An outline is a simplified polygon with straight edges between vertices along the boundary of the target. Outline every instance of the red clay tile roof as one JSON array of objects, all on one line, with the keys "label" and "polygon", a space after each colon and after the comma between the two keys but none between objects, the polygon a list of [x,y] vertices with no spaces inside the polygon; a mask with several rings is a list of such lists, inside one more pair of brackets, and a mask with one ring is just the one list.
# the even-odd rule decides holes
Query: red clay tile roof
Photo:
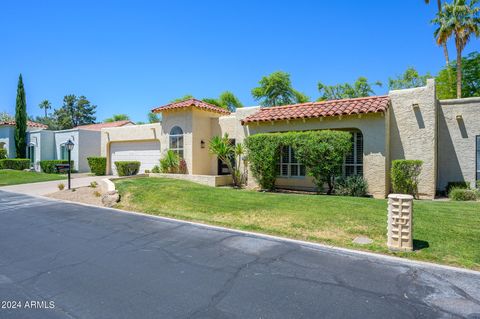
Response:
[{"label": "red clay tile roof", "polygon": [[263,107],[257,112],[245,118],[242,122],[243,125],[253,122],[259,122],[301,119],[346,115],[368,113],[373,113],[384,112],[388,109],[390,101],[389,96],[373,96],[369,97],[348,99],[324,101],[273,107]]},{"label": "red clay tile roof", "polygon": [[107,128],[118,127],[124,126],[128,124],[134,124],[134,123],[128,120],[124,120],[122,121],[108,122],[104,123],[92,124],[84,125],[75,127],[75,129],[99,131],[103,128]]},{"label": "red clay tile roof", "polygon": [[172,103],[152,109],[152,113],[159,113],[165,111],[177,109],[181,109],[190,107],[194,107],[202,110],[209,111],[222,114],[230,114],[229,111],[211,104],[195,99],[189,99],[184,101]]},{"label": "red clay tile roof", "polygon": [[[31,121],[27,121],[27,126],[30,127],[42,128],[46,129],[47,127],[48,126],[40,123],[39,123]],[[11,121],[0,121],[0,126],[15,126],[16,124],[17,123],[13,120]]]}]

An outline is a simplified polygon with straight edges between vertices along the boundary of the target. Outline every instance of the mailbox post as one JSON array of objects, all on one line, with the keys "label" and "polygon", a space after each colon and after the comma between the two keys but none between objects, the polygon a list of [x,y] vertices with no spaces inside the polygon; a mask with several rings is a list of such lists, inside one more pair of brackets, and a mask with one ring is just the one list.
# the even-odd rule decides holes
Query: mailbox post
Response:
[{"label": "mailbox post", "polygon": [[74,147],[74,143],[70,140],[69,140],[65,143],[68,153],[68,188],[70,191],[71,187],[71,151],[72,151]]}]

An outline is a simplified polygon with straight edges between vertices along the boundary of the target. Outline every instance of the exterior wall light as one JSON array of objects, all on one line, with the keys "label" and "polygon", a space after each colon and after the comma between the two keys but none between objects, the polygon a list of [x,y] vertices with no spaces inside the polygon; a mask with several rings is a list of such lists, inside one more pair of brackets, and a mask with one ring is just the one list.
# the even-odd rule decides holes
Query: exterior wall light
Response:
[{"label": "exterior wall light", "polygon": [[200,144],[202,149],[205,148],[205,141],[203,140],[201,140]]},{"label": "exterior wall light", "polygon": [[412,106],[413,109],[416,110],[414,109],[419,109],[420,107],[418,103],[413,103]]},{"label": "exterior wall light", "polygon": [[462,121],[463,119],[462,115],[456,115],[456,120],[458,121]]}]

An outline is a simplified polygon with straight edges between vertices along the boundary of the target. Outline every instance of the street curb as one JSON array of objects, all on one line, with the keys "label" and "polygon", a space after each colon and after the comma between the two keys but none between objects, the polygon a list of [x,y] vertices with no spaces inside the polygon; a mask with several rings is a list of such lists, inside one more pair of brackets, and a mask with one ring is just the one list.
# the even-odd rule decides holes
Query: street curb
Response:
[{"label": "street curb", "polygon": [[480,271],[446,265],[431,263],[432,262],[419,261],[410,259],[370,252],[363,251],[317,243],[259,233],[235,229],[196,222],[188,221],[167,217],[152,215],[145,213],[106,207],[60,199],[52,198],[39,195],[29,195],[0,189],[0,191],[43,199],[55,202],[61,202],[80,205],[88,207],[104,209],[120,213],[145,217],[167,221],[181,223],[214,230],[241,234],[282,242],[294,243],[303,246],[320,250],[329,251],[351,255],[369,257],[399,263],[408,266],[420,266],[430,268],[460,272],[473,275],[480,276]]}]

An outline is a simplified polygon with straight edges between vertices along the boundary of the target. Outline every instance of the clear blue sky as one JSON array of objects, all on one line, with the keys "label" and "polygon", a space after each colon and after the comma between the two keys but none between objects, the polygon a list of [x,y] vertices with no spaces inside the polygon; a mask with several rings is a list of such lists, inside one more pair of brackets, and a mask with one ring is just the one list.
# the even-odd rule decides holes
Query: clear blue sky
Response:
[{"label": "clear blue sky", "polygon": [[[165,104],[170,100],[188,93],[200,98],[217,96],[224,90],[233,91],[245,105],[256,105],[250,93],[262,76],[280,69],[290,73],[294,87],[314,99],[318,98],[317,81],[329,84],[354,81],[360,75],[386,83],[389,77],[399,74],[408,66],[414,66],[422,73],[429,71],[435,74],[444,64],[442,50],[436,46],[432,35],[434,28],[429,22],[435,15],[436,4],[425,5],[423,0],[315,1],[289,1],[273,0],[251,1],[64,1],[1,1],[0,6],[0,111],[14,112],[18,73],[23,73],[27,97],[29,115],[40,115],[39,102],[48,98],[56,108],[61,105],[63,96],[69,94],[86,95],[97,107],[97,120],[101,121],[114,113],[127,113],[134,121],[146,120],[146,114],[152,107]],[[479,39],[473,39],[466,49],[465,53],[480,49]],[[455,58],[454,43],[450,43],[450,55]],[[385,86],[376,92],[381,95],[388,90]]]}]

